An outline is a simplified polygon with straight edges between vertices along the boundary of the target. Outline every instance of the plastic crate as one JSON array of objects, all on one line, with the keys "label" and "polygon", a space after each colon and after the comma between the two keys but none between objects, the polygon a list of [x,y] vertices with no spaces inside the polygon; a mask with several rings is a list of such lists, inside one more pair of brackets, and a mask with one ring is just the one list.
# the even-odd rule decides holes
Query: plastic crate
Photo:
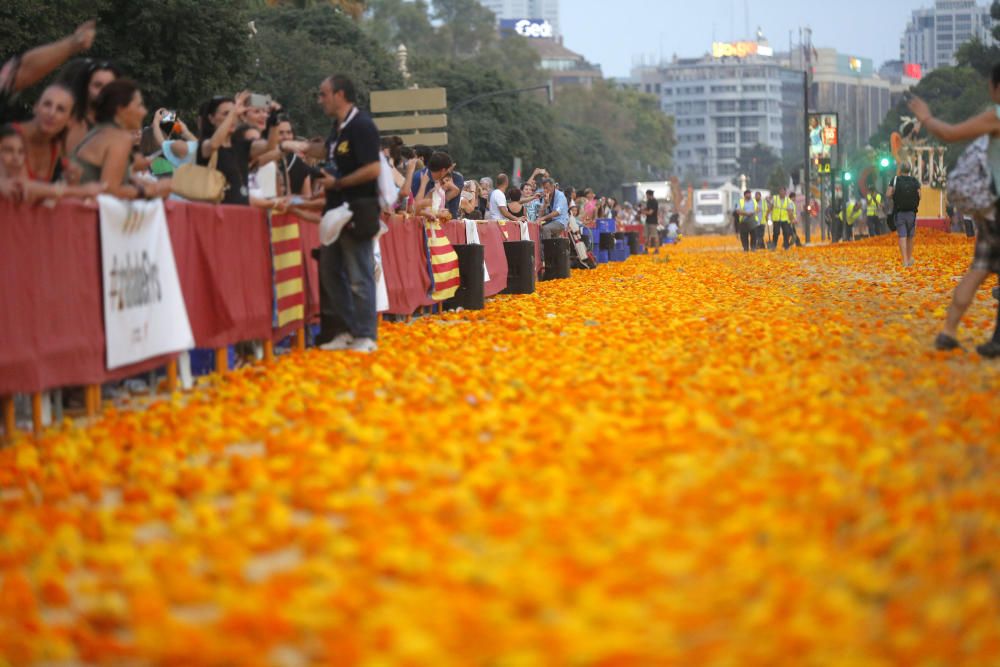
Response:
[{"label": "plastic crate", "polygon": [[[192,375],[196,377],[207,375],[215,372],[216,368],[216,350],[208,348],[196,348],[189,351]],[[236,354],[234,346],[227,346],[228,368],[230,369],[234,368],[236,363]]]},{"label": "plastic crate", "polygon": [[627,247],[621,248],[616,247],[616,248],[610,251],[609,255],[610,261],[615,262],[623,262],[628,259],[629,255]]}]

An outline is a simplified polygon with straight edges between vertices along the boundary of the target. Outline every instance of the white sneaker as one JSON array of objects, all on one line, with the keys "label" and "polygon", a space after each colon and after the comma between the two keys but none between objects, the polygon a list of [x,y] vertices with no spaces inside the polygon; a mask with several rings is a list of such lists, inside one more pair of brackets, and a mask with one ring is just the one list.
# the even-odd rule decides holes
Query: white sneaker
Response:
[{"label": "white sneaker", "polygon": [[354,340],[350,333],[342,333],[335,337],[330,341],[319,346],[319,349],[326,351],[339,351],[349,349],[353,343]]},{"label": "white sneaker", "polygon": [[357,338],[359,339],[354,339],[347,349],[364,353],[368,353],[376,351],[378,347],[376,341],[369,338]]}]

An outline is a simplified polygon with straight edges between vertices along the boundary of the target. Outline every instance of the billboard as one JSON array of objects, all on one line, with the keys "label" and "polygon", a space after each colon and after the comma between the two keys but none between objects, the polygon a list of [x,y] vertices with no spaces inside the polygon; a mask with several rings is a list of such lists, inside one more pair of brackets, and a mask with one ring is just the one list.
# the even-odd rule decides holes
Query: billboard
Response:
[{"label": "billboard", "polygon": [[714,58],[724,58],[728,57],[745,58],[754,55],[771,57],[774,53],[772,47],[756,42],[713,42],[712,47],[712,54]]},{"label": "billboard", "polygon": [[922,79],[922,67],[920,64],[912,63],[905,63],[903,66],[903,76],[912,79],[918,80]]},{"label": "billboard", "polygon": [[838,145],[838,117],[836,113],[810,113],[809,118],[809,152],[810,158],[830,158],[834,146]]},{"label": "billboard", "polygon": [[837,71],[841,74],[851,76],[856,76],[869,77],[874,75],[874,64],[872,59],[842,54],[837,54]]},{"label": "billboard", "polygon": [[550,39],[554,37],[554,27],[549,21],[537,18],[522,18],[518,19],[502,19],[500,22],[500,29],[501,33],[515,33],[522,36],[530,38],[548,38]]}]

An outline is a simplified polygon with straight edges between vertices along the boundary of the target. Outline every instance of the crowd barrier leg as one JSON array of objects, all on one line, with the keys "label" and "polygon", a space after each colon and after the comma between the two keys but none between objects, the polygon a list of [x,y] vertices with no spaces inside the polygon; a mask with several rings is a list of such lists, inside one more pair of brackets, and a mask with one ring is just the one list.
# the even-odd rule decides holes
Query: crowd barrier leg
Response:
[{"label": "crowd barrier leg", "polygon": [[32,413],[33,431],[35,435],[40,435],[43,429],[42,408],[42,395],[39,391],[31,395]]},{"label": "crowd barrier leg", "polygon": [[306,348],[306,332],[305,325],[302,327],[296,330],[295,343],[295,349],[303,352]]},{"label": "crowd barrier leg", "polygon": [[222,347],[215,350],[215,370],[217,374],[222,375],[228,371],[228,351],[227,347]]},{"label": "crowd barrier leg", "polygon": [[166,372],[166,391],[169,393],[176,391],[178,384],[178,363],[176,359],[172,359],[167,363]]},{"label": "crowd barrier leg", "polygon": [[270,340],[265,340],[263,346],[263,361],[267,364],[273,363],[274,359],[274,353],[273,342]]},{"label": "crowd barrier leg", "polygon": [[85,389],[85,404],[87,417],[94,417],[100,412],[100,385],[88,385]]},{"label": "crowd barrier leg", "polygon": [[2,407],[3,421],[6,437],[9,441],[13,438],[16,427],[16,421],[14,400],[12,396],[5,396],[0,399],[0,407]]}]

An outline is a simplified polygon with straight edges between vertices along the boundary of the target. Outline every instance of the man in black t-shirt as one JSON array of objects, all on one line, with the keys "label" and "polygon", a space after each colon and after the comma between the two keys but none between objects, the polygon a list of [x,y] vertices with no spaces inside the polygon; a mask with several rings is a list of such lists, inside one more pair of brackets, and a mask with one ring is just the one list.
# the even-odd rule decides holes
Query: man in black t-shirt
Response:
[{"label": "man in black t-shirt", "polygon": [[380,172],[380,137],[371,117],[356,107],[356,91],[352,81],[340,74],[322,81],[319,93],[319,101],[325,113],[337,121],[326,143],[313,142],[308,147],[310,155],[327,158],[326,168],[317,181],[326,191],[325,213],[347,203],[352,211],[351,219],[333,243],[320,247],[321,330],[318,339],[321,349],[371,352],[377,349],[377,322],[373,240],[379,229],[380,217],[377,182]]},{"label": "man in black t-shirt", "polygon": [[645,231],[647,239],[648,248],[654,248],[654,255],[659,253],[660,242],[658,228],[659,204],[655,197],[653,190],[647,190],[642,212],[645,217]]},{"label": "man in black t-shirt", "polygon": [[917,213],[919,209],[921,189],[920,181],[911,175],[911,166],[907,163],[902,163],[900,170],[900,174],[895,177],[887,191],[886,198],[893,202],[893,214],[899,240],[899,244],[903,267],[913,266],[913,251],[915,238]]}]

